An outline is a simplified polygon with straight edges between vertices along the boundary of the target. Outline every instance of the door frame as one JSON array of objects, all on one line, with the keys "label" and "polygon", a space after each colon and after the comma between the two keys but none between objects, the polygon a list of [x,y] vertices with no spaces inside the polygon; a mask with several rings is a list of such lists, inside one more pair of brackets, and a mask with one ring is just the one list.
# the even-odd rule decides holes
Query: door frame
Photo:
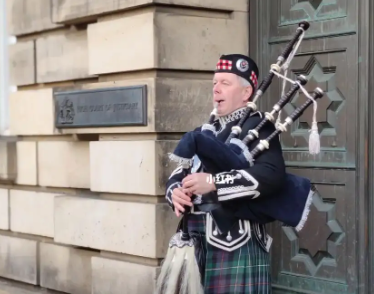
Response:
[{"label": "door frame", "polygon": [[359,264],[365,269],[361,270],[357,267],[358,272],[357,275],[358,294],[364,294],[373,293],[374,289],[373,278],[374,280],[374,214],[374,181],[372,180],[374,176],[374,120],[373,116],[374,108],[374,101],[371,95],[374,89],[373,81],[374,75],[374,39],[373,35],[374,31],[374,3],[370,0],[361,0],[357,2],[358,8],[358,20],[357,22],[359,35],[358,50],[358,97],[357,130],[359,134],[357,142],[357,152],[356,156],[357,168],[356,190],[357,214],[357,218],[356,222],[358,247],[357,250]]},{"label": "door frame", "polygon": [[368,155],[367,157],[368,165],[367,179],[368,193],[368,228],[368,255],[367,262],[368,272],[367,277],[368,289],[367,293],[374,293],[374,283],[372,282],[374,279],[374,179],[374,113],[374,99],[373,95],[374,91],[374,35],[374,5],[373,1],[368,1],[367,11],[365,14],[365,21],[362,25],[367,27],[368,51],[369,59],[368,57],[367,76],[367,83],[368,91],[367,95],[368,103],[368,111],[365,112],[368,117],[367,151]]}]

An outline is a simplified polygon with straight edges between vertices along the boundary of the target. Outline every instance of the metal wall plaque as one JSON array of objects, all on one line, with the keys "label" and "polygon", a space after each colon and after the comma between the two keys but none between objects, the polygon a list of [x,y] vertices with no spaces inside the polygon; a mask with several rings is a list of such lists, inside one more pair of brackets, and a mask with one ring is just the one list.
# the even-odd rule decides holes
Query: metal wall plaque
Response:
[{"label": "metal wall plaque", "polygon": [[71,128],[125,126],[142,126],[147,125],[147,85],[136,86],[109,88],[86,90],[78,90],[54,92],[56,110],[55,115],[56,118],[55,123],[56,128]]}]

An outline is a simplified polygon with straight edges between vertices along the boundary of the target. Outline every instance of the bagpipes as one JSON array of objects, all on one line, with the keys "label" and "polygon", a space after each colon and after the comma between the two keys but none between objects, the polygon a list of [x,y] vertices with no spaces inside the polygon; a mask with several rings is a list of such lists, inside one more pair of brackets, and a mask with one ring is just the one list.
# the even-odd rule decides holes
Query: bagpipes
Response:
[{"label": "bagpipes", "polygon": [[[256,164],[254,159],[268,148],[274,138],[278,138],[281,133],[287,131],[287,127],[299,118],[310,105],[314,104],[314,111],[312,129],[310,140],[310,149],[312,154],[319,153],[319,139],[316,118],[316,100],[323,97],[324,93],[320,88],[316,88],[311,96],[304,88],[308,80],[301,75],[294,81],[281,74],[281,70],[286,71],[302,40],[305,32],[310,27],[308,22],[301,22],[295,34],[278,58],[276,64],[272,64],[269,72],[257,90],[252,101],[247,103],[245,113],[239,121],[231,130],[229,137],[223,142],[217,139],[215,128],[213,124],[217,116],[214,109],[210,115],[208,123],[203,125],[201,131],[192,131],[184,134],[174,151],[170,156],[170,159],[182,165],[186,176],[190,172],[195,155],[199,158],[206,172],[211,173],[216,173],[228,171],[235,169],[244,169]],[[171,239],[169,243],[169,249],[161,270],[156,293],[161,294],[188,293],[203,294],[202,285],[195,280],[199,277],[197,270],[202,274],[203,260],[199,256],[201,249],[198,245],[201,241],[195,232],[188,232],[188,220],[189,210],[187,207],[182,220],[182,228]],[[308,215],[313,193],[312,183],[307,179],[287,172],[283,188],[277,193],[248,201],[248,206],[253,215],[248,214],[247,219],[267,223],[280,220],[284,225],[294,227],[298,232],[303,227]],[[243,140],[239,139],[243,125],[249,116],[257,110],[256,102],[267,90],[276,75],[284,79],[281,99],[274,105],[272,111],[268,112],[256,128],[249,130]],[[308,99],[304,104],[297,108],[281,123],[279,114],[282,109],[294,96],[300,89]],[[261,140],[253,150],[249,151],[249,146],[253,141],[258,139],[261,129],[270,122],[275,124],[275,131],[265,139]],[[285,81],[292,83],[290,90],[285,94]],[[177,264],[176,268],[170,268],[173,262]],[[180,255],[176,254],[178,249],[183,249]],[[278,121],[275,123],[275,114],[278,114]],[[191,250],[189,254],[183,250]],[[187,262],[183,262],[187,256]],[[191,257],[196,256],[196,260]]]},{"label": "bagpipes", "polygon": [[[235,169],[245,169],[255,164],[254,157],[269,148],[270,141],[283,132],[287,131],[287,127],[297,120],[310,105],[314,104],[314,111],[312,129],[310,137],[310,145],[311,153],[318,153],[319,138],[315,128],[316,124],[315,114],[316,110],[316,100],[322,97],[324,93],[320,88],[316,88],[312,96],[303,88],[308,81],[301,74],[294,82],[279,73],[282,69],[281,64],[286,60],[283,66],[286,70],[302,39],[302,35],[309,26],[308,22],[301,22],[295,35],[278,58],[277,63],[272,65],[270,71],[256,92],[252,101],[247,103],[245,114],[233,128],[226,142],[219,141],[216,137],[215,129],[213,125],[216,115],[214,109],[210,115],[209,122],[203,125],[201,131],[192,131],[184,134],[174,151],[169,157],[173,161],[183,164],[187,168],[192,166],[194,155],[198,156],[207,173],[216,173],[228,171]],[[294,227],[297,231],[301,230],[306,219],[311,199],[313,187],[308,179],[295,175],[287,173],[283,189],[274,195],[259,198],[250,202],[248,206],[253,212],[253,218],[248,214],[248,220],[257,220],[262,219],[263,224],[277,220],[288,226]],[[284,79],[282,98],[273,106],[272,112],[268,112],[256,128],[249,130],[242,141],[238,138],[241,133],[243,124],[252,112],[257,111],[256,102],[269,87],[275,74]],[[294,96],[300,89],[307,98],[306,102],[291,113],[285,120],[283,124],[278,121],[274,133],[264,140],[260,140],[259,144],[250,152],[247,146],[258,138],[260,130],[267,124],[275,122],[275,114],[279,113],[282,109]],[[288,92],[284,93],[286,80],[293,84]]]}]

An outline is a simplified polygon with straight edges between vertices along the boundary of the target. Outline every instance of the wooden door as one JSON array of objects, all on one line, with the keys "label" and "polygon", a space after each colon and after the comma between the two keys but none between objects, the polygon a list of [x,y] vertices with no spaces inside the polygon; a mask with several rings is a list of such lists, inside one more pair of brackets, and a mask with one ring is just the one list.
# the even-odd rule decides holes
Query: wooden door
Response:
[{"label": "wooden door", "polygon": [[[299,73],[307,76],[308,82],[306,89],[311,93],[317,86],[325,90],[325,95],[318,105],[317,118],[321,141],[321,153],[315,157],[308,153],[308,139],[312,118],[312,106],[281,138],[288,171],[310,178],[319,192],[314,199],[306,227],[299,233],[276,222],[270,226],[270,233],[274,240],[272,247],[272,268],[274,293],[331,293],[335,294],[362,293],[370,293],[369,288],[374,282],[369,279],[370,267],[368,244],[371,239],[369,207],[373,197],[369,198],[368,173],[368,115],[369,99],[369,56],[372,31],[369,27],[369,9],[373,10],[368,0],[250,0],[250,54],[259,64],[261,76],[264,77],[296,30],[298,23],[303,20],[309,21],[311,25],[290,67],[289,76],[294,80]],[[269,111],[280,98],[281,88],[280,80],[276,77],[259,104],[263,111]],[[296,107],[305,101],[305,96],[300,92],[284,110],[282,116],[283,120]]]}]

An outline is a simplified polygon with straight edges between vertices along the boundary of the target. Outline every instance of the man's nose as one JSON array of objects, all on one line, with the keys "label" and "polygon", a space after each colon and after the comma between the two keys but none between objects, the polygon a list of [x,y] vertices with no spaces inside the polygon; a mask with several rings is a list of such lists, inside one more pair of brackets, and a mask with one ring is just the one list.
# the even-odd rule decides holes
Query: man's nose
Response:
[{"label": "man's nose", "polygon": [[220,88],[218,84],[215,84],[213,87],[213,92],[216,93],[220,93],[221,92]]}]

